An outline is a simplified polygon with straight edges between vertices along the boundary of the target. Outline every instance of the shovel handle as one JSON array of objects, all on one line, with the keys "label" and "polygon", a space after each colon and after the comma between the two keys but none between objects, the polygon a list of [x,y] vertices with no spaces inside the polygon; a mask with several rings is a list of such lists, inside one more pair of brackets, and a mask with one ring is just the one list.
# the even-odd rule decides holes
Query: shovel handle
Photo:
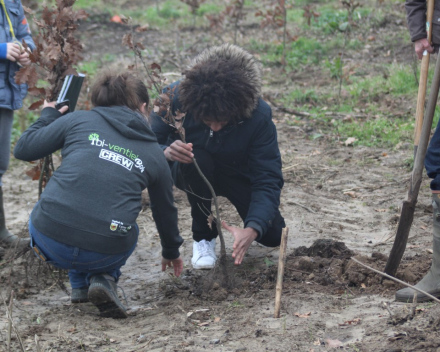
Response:
[{"label": "shovel handle", "polygon": [[[422,58],[420,76],[419,83],[419,87],[417,100],[416,117],[414,139],[415,155],[420,140],[420,136],[423,124],[423,119],[425,107],[425,101],[427,84],[429,67],[430,55],[427,51],[425,51]],[[431,43],[432,33],[432,27],[434,7],[434,0],[427,0],[427,20],[426,24],[427,38],[428,42]]]}]

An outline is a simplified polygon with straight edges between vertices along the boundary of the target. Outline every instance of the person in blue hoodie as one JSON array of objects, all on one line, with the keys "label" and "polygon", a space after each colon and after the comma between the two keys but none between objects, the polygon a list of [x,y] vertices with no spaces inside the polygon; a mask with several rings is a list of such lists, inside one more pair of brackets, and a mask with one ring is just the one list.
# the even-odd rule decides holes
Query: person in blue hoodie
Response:
[{"label": "person in blue hoodie", "polygon": [[29,52],[23,49],[22,41],[24,40],[32,51],[35,47],[27,21],[20,0],[9,1],[1,0],[0,11],[0,112],[0,246],[5,247],[23,246],[28,245],[29,239],[20,239],[9,231],[6,226],[5,217],[5,212],[3,202],[3,190],[2,177],[8,167],[10,156],[11,135],[13,120],[13,111],[19,109],[23,106],[23,100],[27,93],[27,84],[18,85],[15,81],[15,74],[20,68],[20,66],[25,66],[30,65]]},{"label": "person in blue hoodie", "polygon": [[244,227],[231,226],[224,222],[223,227],[234,235],[233,256],[235,265],[240,265],[253,240],[267,247],[275,247],[280,244],[282,229],[286,225],[279,211],[281,190],[283,186],[282,166],[276,128],[272,120],[271,108],[261,97],[261,68],[256,59],[249,53],[237,45],[225,44],[206,49],[192,61],[182,80],[172,84],[164,90],[171,96],[171,109],[173,114],[184,112],[182,120],[186,143],[181,140],[173,127],[163,121],[162,116],[152,113],[152,127],[170,165],[175,185],[186,192],[191,208],[193,241],[193,254],[191,262],[194,269],[212,269],[217,259],[215,251],[217,232],[216,224],[209,226],[207,219],[211,212],[212,193],[197,171],[192,158],[195,158],[202,171],[213,187],[217,196],[224,196],[233,204],[243,221]]},{"label": "person in blue hoodie", "polygon": [[127,318],[126,310],[119,300],[116,290],[116,284],[121,274],[120,269],[135,249],[139,232],[136,220],[141,209],[141,194],[144,189],[148,189],[153,217],[161,240],[162,250],[162,271],[168,266],[173,266],[175,275],[179,276],[184,268],[179,249],[183,241],[177,226],[177,210],[173,203],[173,180],[165,157],[145,116],[149,100],[147,89],[143,82],[128,73],[115,74],[105,73],[93,84],[91,99],[94,108],[89,111],[78,111],[63,115],[66,106],[56,111],[54,103],[45,103],[40,118],[23,133],[14,150],[14,156],[18,159],[29,161],[36,160],[61,149],[62,159],[60,167],[54,172],[30,216],[29,227],[32,248],[39,258],[60,268],[67,269],[72,289],[71,302],[76,303],[91,301],[104,317]]}]

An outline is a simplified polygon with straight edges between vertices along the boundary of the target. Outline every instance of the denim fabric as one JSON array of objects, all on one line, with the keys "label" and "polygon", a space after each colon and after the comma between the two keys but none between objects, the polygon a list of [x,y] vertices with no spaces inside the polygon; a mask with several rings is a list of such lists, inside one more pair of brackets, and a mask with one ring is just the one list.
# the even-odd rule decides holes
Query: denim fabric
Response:
[{"label": "denim fabric", "polygon": [[[85,250],[58,242],[46,236],[37,230],[29,219],[29,229],[31,240],[31,247],[36,246],[41,253],[47,258],[46,262],[51,264],[56,267],[69,270],[68,274],[72,289],[88,287],[90,283],[90,277],[99,273],[105,273],[114,277],[117,282],[121,274],[120,268],[125,265],[126,261],[133,252],[136,246],[137,240],[134,246],[128,251],[123,253],[112,255],[89,251]],[[137,235],[139,231],[136,224]]]}]

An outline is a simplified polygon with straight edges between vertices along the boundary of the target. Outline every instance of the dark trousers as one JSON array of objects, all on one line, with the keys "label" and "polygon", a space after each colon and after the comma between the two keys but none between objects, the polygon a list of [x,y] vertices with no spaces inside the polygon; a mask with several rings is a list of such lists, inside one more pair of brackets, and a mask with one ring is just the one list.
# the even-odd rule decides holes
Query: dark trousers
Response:
[{"label": "dark trousers", "polygon": [[[209,228],[207,219],[211,212],[212,195],[208,187],[199,174],[194,164],[185,164],[174,162],[171,166],[171,170],[176,187],[186,192],[191,208],[193,240],[197,241],[204,240],[210,241],[218,236],[216,225],[213,222],[212,229]],[[235,175],[228,175],[222,172],[221,168],[216,167],[214,160],[209,153],[203,150],[193,150],[196,161],[204,175],[212,185],[217,196],[221,196],[225,197],[233,204],[244,222],[250,206],[252,191],[250,182],[248,179]],[[277,247],[280,243],[282,230],[285,226],[285,222],[278,209],[271,226],[258,242],[269,247]]]}]

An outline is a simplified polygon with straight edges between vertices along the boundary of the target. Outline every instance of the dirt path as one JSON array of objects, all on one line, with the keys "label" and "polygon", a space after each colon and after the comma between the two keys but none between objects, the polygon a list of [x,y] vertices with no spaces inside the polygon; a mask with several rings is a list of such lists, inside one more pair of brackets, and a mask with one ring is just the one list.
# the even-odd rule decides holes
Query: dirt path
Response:
[{"label": "dirt path", "polygon": [[[53,351],[91,350],[98,351],[194,351],[215,349],[219,351],[324,351],[339,343],[345,351],[377,351],[398,350],[399,345],[412,350],[431,351],[428,347],[416,346],[434,341],[438,333],[421,329],[439,309],[430,304],[418,306],[413,320],[395,325],[389,324],[390,314],[381,302],[386,302],[394,315],[405,315],[406,305],[393,302],[393,294],[398,287],[388,281],[382,286],[378,277],[350,263],[341,248],[332,251],[333,258],[326,258],[325,250],[310,256],[298,256],[307,250],[299,246],[310,247],[317,238],[342,242],[362,260],[382,270],[390,248],[409,173],[402,163],[409,150],[388,151],[363,148],[337,147],[309,140],[303,134],[288,126],[280,119],[277,125],[284,162],[286,183],[282,195],[282,210],[289,228],[288,257],[280,319],[273,319],[276,266],[279,251],[252,245],[243,265],[235,270],[235,275],[241,279],[241,285],[231,293],[217,292],[211,298],[198,294],[197,283],[204,274],[192,270],[190,265],[191,245],[189,208],[184,194],[176,190],[181,233],[185,240],[182,251],[186,267],[182,280],[175,281],[166,273],[160,272],[160,244],[149,209],[139,215],[140,238],[138,247],[123,269],[120,285],[124,289],[131,316],[127,321],[100,318],[92,304],[71,305],[67,295],[41,267],[37,275],[38,263],[26,256],[1,271],[2,293],[5,298],[10,284],[19,295],[14,313],[14,320],[27,346],[34,350],[34,334],[38,335],[43,345],[51,347]],[[429,266],[429,257],[425,254],[430,245],[430,222],[429,191],[424,180],[406,256],[399,272],[400,278],[416,280]],[[14,230],[25,229],[28,214],[37,198],[36,183],[28,180],[24,173],[28,165],[14,160],[5,178],[5,201],[8,222]],[[223,218],[236,225],[241,225],[229,203],[222,198],[221,207]],[[2,317],[0,329],[3,342],[6,320]],[[31,274],[26,281],[23,268],[27,262]],[[227,235],[227,251],[231,254],[232,238]]]}]

